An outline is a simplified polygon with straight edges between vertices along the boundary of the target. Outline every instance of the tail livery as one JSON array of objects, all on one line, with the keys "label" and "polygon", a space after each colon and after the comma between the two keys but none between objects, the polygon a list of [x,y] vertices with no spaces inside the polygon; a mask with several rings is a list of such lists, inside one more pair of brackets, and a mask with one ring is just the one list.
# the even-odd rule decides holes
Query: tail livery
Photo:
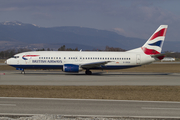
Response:
[{"label": "tail livery", "polygon": [[165,37],[168,26],[169,25],[163,25],[159,26],[159,27],[148,40],[141,48],[144,52],[145,54],[150,55],[156,55],[161,53],[163,44],[164,42]]}]

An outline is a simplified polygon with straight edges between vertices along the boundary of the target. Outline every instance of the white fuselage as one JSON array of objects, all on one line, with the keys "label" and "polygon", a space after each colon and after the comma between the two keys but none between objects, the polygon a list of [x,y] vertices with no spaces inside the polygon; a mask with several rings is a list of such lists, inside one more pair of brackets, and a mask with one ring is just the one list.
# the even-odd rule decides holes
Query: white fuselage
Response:
[{"label": "white fuselage", "polygon": [[108,61],[108,63],[104,65],[97,66],[88,68],[82,68],[85,69],[120,69],[133,67],[140,66],[144,64],[148,64],[156,60],[150,56],[145,54],[142,52],[136,53],[132,52],[102,52],[96,51],[92,52],[86,51],[40,51],[35,51],[33,52],[26,52],[17,54],[12,58],[8,59],[6,62],[7,64],[17,68],[30,69],[63,69],[64,64],[69,64],[78,65],[80,69],[82,65],[101,62],[106,61]]}]

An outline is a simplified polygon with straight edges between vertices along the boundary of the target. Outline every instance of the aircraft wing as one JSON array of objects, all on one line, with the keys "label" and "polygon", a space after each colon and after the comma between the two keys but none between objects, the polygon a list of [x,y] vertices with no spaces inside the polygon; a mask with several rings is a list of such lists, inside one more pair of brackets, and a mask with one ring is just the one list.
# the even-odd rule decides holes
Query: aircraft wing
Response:
[{"label": "aircraft wing", "polygon": [[102,61],[100,62],[96,62],[84,64],[81,65],[82,68],[89,68],[100,67],[112,61]]}]

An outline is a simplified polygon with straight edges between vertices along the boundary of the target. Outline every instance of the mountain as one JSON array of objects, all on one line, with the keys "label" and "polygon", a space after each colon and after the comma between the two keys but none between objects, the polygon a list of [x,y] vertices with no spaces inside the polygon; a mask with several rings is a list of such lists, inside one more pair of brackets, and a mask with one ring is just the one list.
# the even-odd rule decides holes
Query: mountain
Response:
[{"label": "mountain", "polygon": [[[40,27],[34,24],[26,24],[21,22],[15,21],[11,22],[4,22],[0,23],[0,50],[4,50],[12,48],[27,48],[35,50],[35,49],[46,48],[52,48],[55,50],[62,46],[62,45],[66,45],[66,47],[73,48],[79,47],[77,48],[80,49],[86,50],[101,49],[105,49],[105,46],[114,47],[118,47],[126,50],[131,49],[142,46],[146,41],[146,40],[135,38],[126,37],[118,34],[116,32],[104,30],[92,29],[94,28],[77,27],[71,26],[73,27],[51,27],[47,28],[43,27]],[[177,49],[172,46],[172,50],[173,50]],[[180,46],[180,42],[179,41],[176,45],[179,44]],[[171,43],[172,45],[175,43]]]}]

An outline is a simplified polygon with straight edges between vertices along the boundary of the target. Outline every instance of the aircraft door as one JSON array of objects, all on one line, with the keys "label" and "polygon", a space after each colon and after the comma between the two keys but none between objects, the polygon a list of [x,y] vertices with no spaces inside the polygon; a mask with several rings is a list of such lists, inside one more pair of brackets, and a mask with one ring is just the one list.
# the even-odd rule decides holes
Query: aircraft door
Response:
[{"label": "aircraft door", "polygon": [[138,54],[136,56],[136,63],[137,65],[141,64],[141,56],[142,55]]}]

